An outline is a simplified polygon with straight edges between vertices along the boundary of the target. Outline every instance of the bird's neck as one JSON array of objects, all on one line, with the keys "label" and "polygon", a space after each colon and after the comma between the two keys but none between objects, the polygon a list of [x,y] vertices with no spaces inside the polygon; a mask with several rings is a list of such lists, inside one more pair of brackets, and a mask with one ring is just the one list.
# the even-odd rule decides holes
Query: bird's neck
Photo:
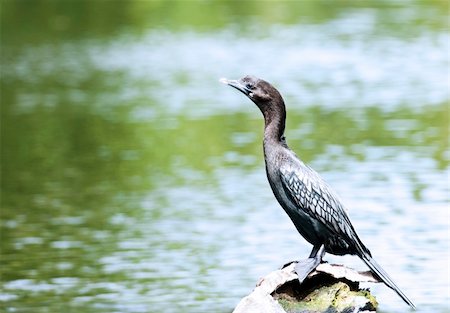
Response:
[{"label": "bird's neck", "polygon": [[283,143],[284,141],[285,122],[286,118],[286,113],[284,103],[281,103],[277,105],[271,105],[267,106],[263,113],[265,122],[264,137],[264,142],[271,143]]}]

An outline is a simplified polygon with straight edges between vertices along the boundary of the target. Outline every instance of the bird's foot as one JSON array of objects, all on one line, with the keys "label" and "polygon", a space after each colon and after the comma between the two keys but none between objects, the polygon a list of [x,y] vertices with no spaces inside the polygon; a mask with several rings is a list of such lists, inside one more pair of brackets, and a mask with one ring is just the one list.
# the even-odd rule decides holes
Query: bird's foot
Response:
[{"label": "bird's foot", "polygon": [[322,260],[318,260],[318,258],[307,258],[309,259],[301,260],[297,260],[291,261],[287,263],[280,267],[280,269],[283,269],[289,266],[294,263],[296,264],[294,268],[294,270],[297,274],[300,277],[298,278],[301,284],[304,281],[308,275],[316,269],[319,264],[323,263],[327,263],[327,261]]},{"label": "bird's foot", "polygon": [[298,261],[294,269],[298,276],[299,283],[302,284],[303,282],[310,273],[313,272],[322,261],[322,258],[325,253],[325,248],[323,244],[319,246],[315,246],[312,251],[309,258],[304,260]]},{"label": "bird's foot", "polygon": [[318,258],[309,258],[304,260],[298,261],[296,265],[295,266],[294,271],[297,273],[300,284],[304,281],[309,274],[314,271],[321,262],[322,261]]}]

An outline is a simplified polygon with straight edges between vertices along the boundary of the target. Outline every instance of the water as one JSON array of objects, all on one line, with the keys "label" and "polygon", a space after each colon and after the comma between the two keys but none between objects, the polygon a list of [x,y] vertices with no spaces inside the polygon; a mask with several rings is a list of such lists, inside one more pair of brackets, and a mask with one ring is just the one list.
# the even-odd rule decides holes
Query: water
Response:
[{"label": "water", "polygon": [[[449,114],[447,3],[364,2],[330,4],[312,1],[271,3],[254,1],[247,4],[174,2],[168,8],[163,1],[115,3],[100,2],[48,3],[4,2],[2,9],[2,61],[1,154],[2,158],[0,306],[4,312],[230,312],[240,299],[251,291],[258,279],[288,261],[306,256],[311,250],[276,203],[265,178],[261,144],[263,121],[257,108],[242,95],[218,82],[219,77],[236,78],[249,73],[269,79],[282,91],[288,106],[287,138],[291,147],[335,188],[345,202],[354,225],[372,253],[419,308],[418,312],[449,312],[449,182],[448,118]],[[380,302],[382,312],[405,312],[408,308],[386,286],[370,285]],[[358,258],[326,256],[327,260],[365,269]]]}]

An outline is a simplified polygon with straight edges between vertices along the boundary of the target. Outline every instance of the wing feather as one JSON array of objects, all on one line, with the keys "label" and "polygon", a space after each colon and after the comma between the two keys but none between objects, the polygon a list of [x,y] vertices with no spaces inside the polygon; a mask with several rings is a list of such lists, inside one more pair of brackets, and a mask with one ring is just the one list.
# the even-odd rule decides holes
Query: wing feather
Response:
[{"label": "wing feather", "polygon": [[281,180],[284,187],[289,195],[295,202],[299,210],[302,210],[312,218],[319,221],[334,234],[340,237],[352,239],[356,234],[345,210],[339,198],[320,176],[312,169],[301,162],[300,164],[294,164],[281,165],[280,170]]}]

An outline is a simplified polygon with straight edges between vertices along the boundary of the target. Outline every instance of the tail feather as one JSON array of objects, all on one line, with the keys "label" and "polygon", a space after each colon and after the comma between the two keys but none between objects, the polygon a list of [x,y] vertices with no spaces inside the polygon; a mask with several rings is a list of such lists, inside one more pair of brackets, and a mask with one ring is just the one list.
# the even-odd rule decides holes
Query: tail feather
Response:
[{"label": "tail feather", "polygon": [[376,276],[386,284],[386,285],[397,293],[411,308],[416,309],[415,305],[412,302],[400,289],[393,281],[389,276],[382,268],[369,254],[363,253],[361,256],[362,259],[368,266]]}]

